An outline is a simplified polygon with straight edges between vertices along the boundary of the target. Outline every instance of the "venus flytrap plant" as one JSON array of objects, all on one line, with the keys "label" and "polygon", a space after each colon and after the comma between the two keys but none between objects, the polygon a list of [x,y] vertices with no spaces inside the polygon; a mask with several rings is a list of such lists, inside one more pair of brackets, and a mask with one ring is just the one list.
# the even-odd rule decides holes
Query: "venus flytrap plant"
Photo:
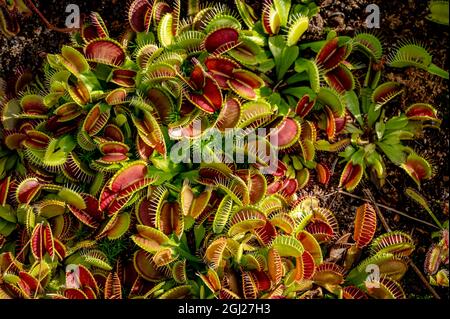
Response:
[{"label": "venus flytrap plant", "polygon": [[397,47],[393,53],[391,53],[388,59],[389,66],[398,68],[413,67],[419,68],[427,71],[432,74],[436,75],[448,80],[449,76],[448,72],[433,63],[432,62],[432,56],[422,44],[412,41],[400,42],[402,43],[397,44]]},{"label": "venus flytrap plant", "polygon": [[0,213],[1,217],[0,222],[0,234],[5,237],[9,236],[14,230],[15,230],[16,226],[15,224],[17,220],[15,214],[16,213],[12,210],[11,206],[3,204],[0,208]]},{"label": "venus flytrap plant", "polygon": [[448,287],[448,259],[449,261],[448,253],[449,245],[448,228],[449,226],[448,219],[441,223],[430,207],[427,201],[423,196],[413,189],[407,188],[404,193],[427,211],[427,213],[431,216],[435,223],[440,229],[439,231],[433,233],[432,237],[435,241],[428,250],[425,260],[424,268],[429,280],[432,285],[439,286]]},{"label": "venus flytrap plant", "polygon": [[[369,156],[378,147],[389,157],[398,158],[378,145],[394,134],[393,145],[401,145],[405,160],[399,163],[418,181],[422,180],[425,160],[399,143],[429,124],[439,123],[433,107],[415,103],[401,115],[385,122],[384,106],[402,90],[394,83],[378,85],[382,50],[373,36],[361,33],[352,39],[331,34],[325,42],[298,44],[317,8],[312,2],[266,1],[260,22],[245,1],[236,1],[239,15],[225,5],[204,5],[190,0],[185,13],[179,0],[170,5],[164,1],[134,0],[130,5],[128,18],[131,29],[118,39],[112,39],[102,18],[94,12],[59,54],[48,55],[41,84],[25,90],[20,82],[1,102],[0,205],[0,298],[42,298],[69,299],[174,298],[229,299],[284,298],[301,299],[320,296],[328,298],[405,298],[399,282],[407,269],[407,259],[414,249],[412,237],[400,232],[387,233],[373,240],[376,228],[376,214],[369,204],[357,208],[353,238],[340,232],[336,216],[313,195],[303,196],[297,191],[309,183],[312,169],[324,185],[332,177],[329,168],[315,161],[316,150],[338,151],[348,147],[348,159],[343,185],[349,189],[356,185],[365,167],[382,166]],[[361,66],[351,62],[349,55],[357,50],[371,60],[366,82],[360,86],[352,73]],[[185,150],[202,152],[206,157],[176,161],[171,152],[185,142]],[[368,265],[378,266],[381,276],[377,287],[366,286]],[[264,170],[271,164],[260,148],[269,148],[281,153],[271,174]],[[231,133],[234,143],[229,150],[215,149],[215,136],[225,140]],[[265,129],[262,145],[253,145],[251,139],[260,128]],[[370,244],[369,258],[359,260]],[[350,138],[340,139],[342,132],[353,134]],[[364,128],[373,133],[367,142]],[[327,136],[329,142],[320,141],[319,135]],[[240,153],[248,162],[237,160]],[[240,130],[235,137],[229,130]]]},{"label": "venus flytrap plant", "polygon": [[429,205],[426,199],[419,193],[415,190],[411,188],[407,188],[405,191],[405,194],[412,199],[426,210],[429,215],[431,216],[435,223],[439,228],[444,229],[443,225],[441,223],[437,218],[429,206]]},{"label": "venus flytrap plant", "polygon": [[[406,272],[408,268],[408,259],[416,247],[413,240],[409,235],[399,231],[385,233],[374,239],[377,223],[376,214],[373,207],[369,204],[364,204],[357,209],[355,221],[353,238],[356,242],[345,249],[344,260],[344,269],[350,270],[344,281],[347,286],[344,290],[344,298],[353,296],[361,298],[365,293],[373,298],[388,299],[400,299],[407,298],[399,282]],[[360,260],[362,248],[370,245],[370,256],[363,260],[353,267],[355,261]],[[348,242],[349,236],[343,236],[339,242],[335,249]],[[370,274],[369,270],[375,270],[375,273]]]},{"label": "venus flytrap plant", "polygon": [[448,234],[448,220],[444,223],[445,228],[440,232],[432,235],[436,242],[429,249],[426,255],[424,266],[425,271],[428,276],[430,283],[435,286],[445,287],[449,286],[448,252],[449,247]]},{"label": "venus flytrap plant", "polygon": [[18,15],[29,16],[32,14],[31,10],[27,6],[22,0],[15,0],[11,1],[3,0],[0,3],[0,30],[5,36],[10,37],[14,36],[20,32],[20,26],[18,22]]},{"label": "venus flytrap plant", "polygon": [[449,25],[449,4],[448,0],[430,0],[428,6],[430,13],[427,17],[427,19],[433,22],[444,25]]},{"label": "venus flytrap plant", "polygon": [[[303,35],[307,30],[309,26],[309,19],[317,13],[313,5],[291,5],[291,1],[275,1],[267,0],[264,4],[261,21],[261,27],[263,32],[268,35],[267,44],[275,65],[275,73],[276,79],[272,85],[273,89],[269,98],[274,103],[278,105],[282,113],[286,113],[290,105],[296,104],[295,99],[301,98],[305,92],[300,89],[294,89],[294,85],[309,79],[299,75],[295,75],[292,71],[295,61],[300,57],[300,50],[297,45]],[[315,75],[310,75],[313,79]],[[310,67],[314,68],[314,65]]]},{"label": "venus flytrap plant", "polygon": [[[433,169],[430,163],[403,142],[420,137],[425,127],[435,127],[440,124],[436,110],[430,105],[419,103],[414,104],[398,115],[387,118],[386,113],[389,102],[402,93],[402,88],[398,83],[390,82],[379,84],[381,73],[378,65],[382,57],[382,47],[379,41],[375,36],[368,34],[359,34],[354,38],[353,43],[354,52],[360,52],[369,59],[369,63],[364,81],[360,86],[354,86],[353,76],[347,72],[342,72],[331,78],[334,84],[338,79],[341,86],[341,95],[347,105],[348,112],[354,117],[353,122],[346,124],[344,132],[351,135],[350,140],[342,140],[336,143],[332,143],[325,141],[317,141],[316,146],[319,150],[334,151],[345,148],[339,155],[344,158],[346,165],[341,176],[340,186],[352,191],[356,188],[365,175],[380,187],[384,186],[386,171],[385,156],[392,162],[405,170],[419,187],[422,180],[430,179],[433,175]],[[328,40],[321,52],[327,51],[327,46],[331,46],[333,40]],[[346,90],[345,83],[349,84]],[[341,55],[345,55],[344,50]]]},{"label": "venus flytrap plant", "polygon": [[[317,136],[316,128],[309,116],[312,109],[323,110],[323,101],[335,98],[334,103],[342,114],[343,106],[336,95],[326,89],[320,90],[321,71],[317,62],[300,57],[301,53],[297,44],[309,26],[309,18],[315,15],[318,11],[314,4],[294,5],[289,2],[265,1],[263,8],[261,22],[256,24],[253,32],[266,38],[264,47],[268,55],[269,60],[260,64],[259,68],[266,68],[273,71],[275,80],[265,77],[268,87],[261,89],[261,95],[271,104],[277,106],[279,114],[287,116],[285,120],[281,122],[279,127],[283,129],[278,136],[286,136],[286,143],[279,149],[286,154],[283,166],[288,170],[284,182],[278,178],[270,185],[270,191],[280,191],[284,186],[298,184],[301,188],[306,186],[310,180],[310,169],[316,169],[321,183],[327,183],[331,173],[326,166],[315,162],[315,150],[314,146]],[[290,154],[294,156],[295,168],[290,164]],[[299,143],[294,143],[295,139],[299,139]],[[318,104],[316,97],[319,92]],[[285,15],[291,15],[288,20]],[[259,41],[254,41],[256,45]]]},{"label": "venus flytrap plant", "polygon": [[26,170],[24,166],[24,154],[18,150],[15,146],[16,143],[14,137],[9,138],[7,136],[17,132],[23,134],[25,126],[22,127],[17,130],[17,114],[20,113],[20,104],[19,99],[22,91],[27,90],[31,87],[30,82],[34,79],[30,71],[26,70],[15,73],[16,80],[11,82],[1,81],[0,79],[0,101],[3,111],[2,118],[3,124],[6,130],[1,132],[1,136],[5,141],[9,139],[10,147],[5,147],[2,143],[0,146],[0,176],[2,179],[7,176],[8,176],[11,171],[15,171],[22,176],[26,175]]},{"label": "venus flytrap plant", "polygon": [[[231,171],[227,166],[205,165],[200,169],[198,182],[210,187],[198,192],[186,183],[177,197],[162,186],[155,189],[150,197],[144,197],[136,203],[136,233],[130,237],[138,247],[129,263],[139,275],[131,287],[131,298],[174,298],[178,297],[223,298],[306,298],[310,290],[323,287],[325,293],[341,298],[365,298],[365,286],[355,287],[364,283],[362,266],[351,272],[347,280],[345,268],[337,263],[324,261],[321,245],[333,242],[339,231],[336,219],[331,211],[320,206],[320,201],[314,197],[306,197],[288,202],[278,195],[267,196],[264,190],[265,180],[264,175],[253,175],[246,170]],[[35,276],[32,269],[26,273],[10,253],[2,253],[2,269],[9,268],[7,279],[1,286],[2,292],[13,297],[34,297],[33,293],[44,297],[85,299],[100,298],[120,298],[123,282],[100,249],[105,248],[101,241],[88,240],[69,247],[72,230],[66,228],[71,215],[64,214],[53,217],[42,211],[36,216],[32,210],[27,212],[36,218],[31,223],[29,244],[32,256],[44,267],[54,267],[52,261],[58,259],[67,265],[76,263],[79,274],[79,286],[56,288],[57,277]],[[399,257],[388,257],[395,253],[406,256],[406,245],[399,235],[392,233],[392,240],[385,236],[372,245],[375,256],[369,261],[380,266],[382,275],[381,288],[368,290],[368,294],[375,297],[402,297],[400,286],[396,283],[405,269]],[[368,206],[359,208],[355,225],[355,239],[360,248],[366,246],[373,236],[374,222],[366,213],[373,210]],[[59,191],[58,196],[68,202],[72,214],[77,205],[79,210],[98,209],[96,205],[89,209],[88,197],[84,197],[86,209],[73,191]],[[97,231],[97,238],[127,232],[127,223],[109,221]],[[113,192],[116,184],[126,176],[137,176],[137,164],[111,178],[109,189]],[[138,284],[143,281],[154,282],[163,291],[147,290]],[[235,187],[227,188],[221,174],[236,180]],[[29,201],[28,197],[20,191],[17,195],[20,201]],[[52,191],[54,186],[44,184],[39,188]],[[85,224],[88,220],[75,213],[76,218]],[[128,185],[116,198],[127,193]],[[124,213],[119,213],[116,220],[120,221]],[[249,184],[244,183],[248,177],[253,181]],[[20,281],[13,279],[16,273]],[[228,195],[219,196],[223,191]]]},{"label": "venus flytrap plant", "polygon": [[[155,10],[156,36],[147,33],[138,35],[135,50],[136,63],[129,57],[124,43],[110,39],[104,23],[97,14],[93,14],[74,39],[74,47],[64,46],[60,55],[48,55],[48,64],[45,68],[48,87],[45,96],[40,92],[26,92],[18,98],[6,101],[3,110],[3,125],[11,130],[5,142],[7,148],[24,153],[27,166],[32,164],[34,177],[11,181],[8,177],[2,189],[2,195],[9,196],[11,183],[17,204],[38,207],[36,216],[33,210],[26,208],[22,219],[32,240],[34,258],[40,259],[54,256],[54,245],[58,246],[60,258],[70,262],[111,271],[108,261],[98,252],[96,241],[103,239],[117,240],[124,236],[131,226],[130,212],[135,205],[141,205],[149,184],[165,184],[173,193],[182,187],[167,183],[179,169],[166,159],[171,143],[168,136],[184,133],[196,119],[220,129],[232,128],[239,123],[242,99],[256,100],[262,81],[257,76],[229,58],[222,58],[231,63],[231,69],[221,70],[221,56],[199,61],[194,57],[199,54],[224,54],[238,45],[238,28],[234,25],[222,25],[223,20],[199,24],[197,33],[184,32],[172,26],[179,23],[179,6],[173,10],[160,2]],[[170,202],[163,205],[163,218],[155,221],[164,232],[181,236],[184,228],[184,216],[179,213],[179,224],[173,228],[165,221],[174,217],[180,206]],[[158,252],[155,262],[160,269],[179,254],[190,260],[201,260],[178,246],[174,238],[166,248]],[[241,199],[243,181],[237,176],[231,184],[225,179],[214,180],[214,185]],[[130,8],[130,23],[135,30],[139,30],[139,10],[148,11],[150,3],[136,1]],[[71,288],[53,296],[69,298],[92,298],[99,295],[87,289]],[[112,273],[107,276],[104,298],[117,297],[117,276]],[[250,112],[240,125],[243,129],[256,128],[263,123]],[[71,240],[85,234],[85,229],[94,229],[94,240],[74,245]],[[230,96],[225,102],[222,115],[223,92],[230,89],[242,98]],[[228,12],[224,6],[213,7],[207,19],[214,19],[214,13]],[[23,133],[15,131],[16,122],[24,122]],[[230,39],[225,46],[217,42],[225,34]],[[173,47],[171,38],[180,36],[182,40]],[[43,242],[47,243],[46,251],[36,250]],[[21,115],[10,124],[12,112]],[[78,182],[94,182],[88,187],[80,186]],[[225,23],[235,22],[231,17],[224,16]],[[41,222],[45,223],[47,233],[43,234]],[[212,113],[217,113],[219,121],[215,121]],[[51,223],[54,235],[47,231]],[[135,150],[129,147],[136,140]],[[160,46],[149,42],[158,40]],[[195,234],[200,235],[197,226]],[[148,170],[147,163],[153,164]],[[181,174],[182,178],[190,176]]]}]

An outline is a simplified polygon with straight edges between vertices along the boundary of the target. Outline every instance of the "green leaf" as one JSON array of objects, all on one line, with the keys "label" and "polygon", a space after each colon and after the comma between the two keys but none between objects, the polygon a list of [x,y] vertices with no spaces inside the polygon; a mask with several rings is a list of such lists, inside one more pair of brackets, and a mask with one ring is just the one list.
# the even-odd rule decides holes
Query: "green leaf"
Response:
[{"label": "green leaf", "polygon": [[195,219],[191,216],[185,216],[184,219],[184,228],[185,230],[189,230],[193,227],[195,223]]},{"label": "green leaf", "polygon": [[380,141],[383,137],[385,130],[386,127],[384,123],[382,122],[377,122],[375,125],[375,129],[377,136],[377,137]]},{"label": "green leaf", "polygon": [[16,229],[16,224],[5,221],[0,219],[0,235],[7,237]]},{"label": "green leaf", "polygon": [[428,2],[428,8],[430,12],[430,14],[425,18],[435,23],[448,26],[449,24],[449,2],[444,0],[432,0]]},{"label": "green leaf", "polygon": [[99,80],[106,81],[110,78],[112,70],[112,67],[108,66],[109,65],[99,63],[96,67],[94,72],[96,76]]},{"label": "green leaf", "polygon": [[323,40],[321,41],[317,41],[313,42],[305,43],[299,45],[300,50],[305,50],[309,49],[316,53],[318,53],[322,48],[326,42],[327,41]]},{"label": "green leaf", "polygon": [[21,163],[17,163],[16,170],[16,171],[19,176],[23,176],[27,175],[27,170],[23,164]]},{"label": "green leaf", "polygon": [[115,119],[115,123],[120,127],[122,127],[125,123],[129,122],[128,121],[127,117],[123,114],[118,114],[116,118]]},{"label": "green leaf", "polygon": [[147,177],[156,178],[156,182],[152,185],[157,186],[161,185],[164,183],[173,179],[178,173],[177,171],[172,171],[166,172],[154,166],[148,166],[148,168]]},{"label": "green leaf", "polygon": [[315,149],[319,151],[332,152],[337,152],[339,148],[339,146],[337,147],[335,147],[341,143],[339,142],[332,144],[326,140],[319,140],[314,143]]},{"label": "green leaf", "polygon": [[[309,49],[316,53],[317,53],[321,50],[324,45],[329,39],[325,40],[317,41],[313,42],[305,43],[299,45],[300,50],[304,50]],[[353,39],[352,38],[348,36],[340,36],[339,39],[339,44],[341,44],[349,41]]]},{"label": "green leaf", "polygon": [[200,245],[204,238],[206,233],[206,231],[203,225],[199,225],[199,226],[194,227],[194,233],[196,246],[196,250],[198,250],[200,246]]},{"label": "green leaf", "polygon": [[5,174],[7,170],[4,168],[6,168],[6,164],[8,160],[8,158],[6,157],[2,157],[4,158],[0,158],[0,178],[3,179]]},{"label": "green leaf", "polygon": [[278,13],[280,17],[280,22],[282,27],[286,27],[289,18],[289,14],[291,6],[291,0],[274,0],[273,3],[274,3],[275,9]]},{"label": "green leaf", "polygon": [[261,97],[270,97],[273,93],[272,89],[269,87],[263,86],[265,87],[262,87],[259,91]]},{"label": "green leaf", "polygon": [[255,24],[255,21],[258,19],[255,17],[255,13],[252,7],[249,5],[243,0],[234,0],[235,4],[238,10],[240,16],[248,28],[252,28]]},{"label": "green leaf", "polygon": [[444,227],[432,211],[428,204],[427,200],[419,193],[415,190],[409,187],[405,190],[405,194],[415,201],[420,205],[428,212],[439,228],[443,229]]},{"label": "green leaf", "polygon": [[351,123],[348,123],[346,126],[346,130],[348,133],[361,135],[361,134],[365,133],[363,131]]},{"label": "green leaf", "polygon": [[369,88],[362,88],[360,92],[361,110],[363,114],[367,114],[372,103],[371,98],[373,91],[373,89]]},{"label": "green leaf", "polygon": [[[375,149],[368,151],[366,148],[366,154],[368,154],[366,157],[366,161],[369,165],[373,165],[376,161],[382,161],[382,159],[379,153],[377,153]],[[376,145],[370,144],[374,146]]]},{"label": "green leaf", "polygon": [[436,65],[432,63],[431,63],[429,67],[427,69],[428,72],[435,75],[439,76],[447,80],[449,79],[449,72],[444,70]]},{"label": "green leaf", "polygon": [[[337,33],[336,30],[332,29],[328,32],[326,39],[328,41],[333,39],[337,37]],[[339,44],[342,44],[342,41],[339,41]]]},{"label": "green leaf", "polygon": [[191,170],[193,171],[184,172],[180,174],[180,179],[184,181],[186,179],[192,182],[197,181],[199,177],[199,174],[198,170]]},{"label": "green leaf", "polygon": [[358,164],[360,165],[364,165],[365,151],[365,149],[361,148],[351,156],[351,159],[354,165]]},{"label": "green leaf", "polygon": [[278,93],[274,93],[269,96],[268,101],[271,105],[275,105],[279,106],[281,103],[281,95]]},{"label": "green leaf", "polygon": [[289,86],[290,85],[305,81],[309,81],[309,76],[307,72],[300,72],[302,73],[297,73],[287,79],[286,82]]},{"label": "green leaf", "polygon": [[310,2],[308,5],[308,17],[311,18],[318,14],[320,11],[320,7],[314,2]]},{"label": "green leaf", "polygon": [[347,105],[347,108],[355,118],[361,126],[364,126],[364,122],[362,116],[360,108],[360,106],[357,94],[356,94],[354,90],[346,92],[346,93],[344,97]]},{"label": "green leaf", "polygon": [[281,81],[290,68],[294,63],[297,59],[299,54],[299,49],[296,45],[291,47],[285,47],[282,52],[280,64],[278,65],[277,72],[277,77],[278,81]]},{"label": "green leaf", "polygon": [[60,147],[62,151],[66,152],[64,153],[69,153],[74,150],[77,145],[77,143],[74,137],[70,135],[66,135],[60,139],[58,143],[58,147]]},{"label": "green leaf", "polygon": [[304,58],[300,58],[295,61],[295,68],[294,68],[297,73],[301,73],[309,70],[308,60]]},{"label": "green leaf", "polygon": [[287,115],[289,113],[290,109],[290,107],[288,103],[283,99],[281,99],[279,106],[279,114],[282,115]]},{"label": "green leaf", "polygon": [[[184,249],[182,250],[187,250],[188,252],[189,248],[186,234],[186,232],[184,232],[180,239],[179,244],[179,248]],[[185,221],[186,223],[186,218]]]},{"label": "green leaf", "polygon": [[286,89],[281,92],[283,94],[288,94],[296,97],[299,99],[300,99],[305,95],[309,95],[311,99],[314,99],[316,95],[316,93],[309,87],[304,86],[300,87],[294,87]]},{"label": "green leaf", "polygon": [[317,163],[313,161],[311,161],[303,160],[302,162],[305,167],[309,169],[315,169],[317,165]]},{"label": "green leaf", "polygon": [[286,41],[283,36],[279,35],[280,36],[271,37],[269,40],[269,48],[274,58],[276,70],[278,81],[280,81],[298,57],[299,53],[299,48],[295,46],[291,47],[287,47]]},{"label": "green leaf", "polygon": [[282,54],[283,50],[286,46],[286,42],[283,36],[279,35],[280,36],[276,36],[269,38],[268,44],[269,42],[269,48],[274,58],[275,64],[277,69],[279,69],[281,62]]},{"label": "green leaf", "polygon": [[293,106],[297,105],[298,101],[299,100],[294,97],[290,95],[287,95],[284,97],[286,101],[289,106],[290,109],[291,107],[292,106]]},{"label": "green leaf", "polygon": [[258,68],[259,71],[263,73],[267,73],[268,72],[274,68],[275,68],[275,63],[274,59],[268,59],[261,62]]},{"label": "green leaf", "polygon": [[56,166],[57,165],[61,165],[65,163],[67,155],[60,147],[58,144],[58,140],[52,140],[49,144],[45,152],[43,161],[48,165]]},{"label": "green leaf", "polygon": [[83,73],[78,75],[78,77],[83,83],[89,91],[92,98],[94,96],[99,96],[103,94],[102,87],[99,80],[95,74],[91,71],[87,71],[89,72]]},{"label": "green leaf", "polygon": [[111,106],[105,103],[100,103],[99,108],[101,113],[104,113],[110,111],[111,107]]},{"label": "green leaf", "polygon": [[182,166],[178,164],[176,164],[169,159],[164,158],[160,156],[156,157],[152,157],[151,160],[152,164],[159,170],[161,170],[168,173],[176,174],[182,171]]},{"label": "green leaf", "polygon": [[17,219],[11,206],[7,205],[5,206],[0,206],[0,218],[1,218],[11,223],[16,223],[17,221]]},{"label": "green leaf", "polygon": [[397,130],[395,131],[389,131],[389,133],[385,133],[382,142],[384,142],[388,144],[396,144],[400,143],[401,140],[413,140],[415,137],[414,133],[408,131],[402,130]]},{"label": "green leaf", "polygon": [[399,144],[395,145],[391,145],[387,144],[384,142],[378,142],[377,145],[384,153],[389,159],[391,161],[397,165],[401,164],[401,163],[405,162],[406,158],[406,155]]},{"label": "green leaf", "polygon": [[388,130],[399,130],[407,126],[409,121],[405,114],[400,115],[402,116],[397,116],[390,119],[386,122],[385,129]]},{"label": "green leaf", "polygon": [[409,187],[405,189],[405,194],[415,201],[424,208],[427,212],[431,212],[430,206],[429,205],[426,199],[419,193],[415,190]]},{"label": "green leaf", "polygon": [[316,150],[323,151],[329,151],[331,148],[331,143],[326,140],[319,140],[314,143]]},{"label": "green leaf", "polygon": [[381,142],[387,145],[395,146],[399,144],[400,144],[400,138],[398,131],[390,134],[380,141]]},{"label": "green leaf", "polygon": [[377,105],[374,104],[370,105],[367,118],[368,118],[368,126],[372,128],[374,124],[379,118],[381,113],[381,109],[375,110]]},{"label": "green leaf", "polygon": [[339,153],[339,156],[344,158],[348,161],[349,161],[351,157],[356,151],[356,149],[351,145],[349,145],[344,151]]}]

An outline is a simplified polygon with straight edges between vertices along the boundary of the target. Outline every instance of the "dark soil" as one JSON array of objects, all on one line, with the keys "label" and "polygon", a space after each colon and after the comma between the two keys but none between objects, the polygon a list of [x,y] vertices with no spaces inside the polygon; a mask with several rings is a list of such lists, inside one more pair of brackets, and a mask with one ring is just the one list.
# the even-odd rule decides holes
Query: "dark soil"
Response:
[{"label": "dark soil", "polygon": [[[365,21],[367,14],[364,10],[368,4],[375,3],[379,5],[381,14],[381,28],[373,31],[383,37],[387,55],[392,50],[394,44],[401,40],[418,41],[424,44],[433,55],[433,62],[444,69],[449,69],[447,52],[448,44],[448,28],[433,23],[425,19],[427,11],[426,1],[386,0],[317,0],[321,7],[320,15],[314,19],[313,26],[306,36],[308,40],[323,39],[323,33],[334,28],[342,35],[370,31],[366,28]],[[448,212],[449,186],[448,156],[449,142],[449,107],[448,82],[418,69],[388,69],[385,73],[388,80],[397,80],[404,84],[405,92],[397,101],[398,108],[404,108],[415,102],[425,102],[434,105],[438,110],[443,122],[441,130],[430,130],[424,139],[410,144],[420,153],[431,159],[435,167],[435,178],[422,184],[422,192],[429,201],[438,218],[443,219]],[[62,44],[70,42],[70,35],[46,30],[40,20],[35,15],[30,18],[21,19],[21,31],[16,37],[9,39],[0,34],[0,77],[8,78],[16,71],[22,68],[37,70],[43,61],[44,53],[53,53],[58,52]],[[94,10],[100,13],[105,20],[113,36],[119,34],[126,23],[127,0],[61,1],[57,0],[35,1],[49,21],[58,26],[63,26],[66,17],[65,8],[68,3],[77,3],[85,15]],[[368,183],[356,190],[355,195],[364,197],[363,188],[369,188],[378,202],[424,220],[432,222],[427,214],[405,196],[404,191],[405,187],[415,187],[412,181],[398,168],[392,165],[385,188],[381,191]],[[336,193],[338,176],[342,168],[337,165],[332,184],[326,189],[321,189],[317,186],[310,186],[309,192],[320,192],[327,205],[336,213],[343,233],[352,231],[355,209],[362,201]],[[434,229],[383,209],[382,212],[392,230],[403,230],[414,235],[417,241],[417,249],[414,255],[414,262],[422,270],[424,255],[431,242],[431,233]],[[431,295],[418,279],[415,273],[410,270],[404,280],[404,288],[410,298],[427,298]],[[262,1],[248,1],[259,13]],[[443,298],[448,298],[448,289],[436,289]],[[380,222],[379,233],[384,232]]]},{"label": "dark soil", "polygon": [[[42,64],[44,53],[57,53],[60,49],[62,45],[70,42],[70,35],[47,30],[42,22],[38,18],[36,14],[29,18],[20,18],[21,32],[15,37],[8,39],[0,33],[0,77],[4,77],[8,74],[20,69],[25,68],[35,70]],[[77,4],[80,8],[81,14],[87,16],[90,12],[95,11],[100,13],[103,18],[107,21],[110,33],[113,37],[119,35],[123,30],[123,25],[127,23],[127,6],[128,1],[120,0],[93,0],[89,1],[57,0],[48,0],[44,1],[33,1],[48,20],[54,25],[63,28],[66,18],[70,14],[65,12],[68,4]]]}]

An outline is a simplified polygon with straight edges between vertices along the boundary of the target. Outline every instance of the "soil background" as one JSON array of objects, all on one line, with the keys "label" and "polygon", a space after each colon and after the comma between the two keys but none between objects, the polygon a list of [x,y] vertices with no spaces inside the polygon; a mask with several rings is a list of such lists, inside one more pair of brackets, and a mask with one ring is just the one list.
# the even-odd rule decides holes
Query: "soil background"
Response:
[{"label": "soil background", "polygon": [[[433,56],[433,62],[444,69],[449,70],[448,55],[448,31],[446,27],[431,22],[425,19],[428,13],[427,1],[395,0],[346,0],[342,1],[324,0],[316,0],[321,7],[320,13],[314,20],[303,41],[322,39],[328,30],[335,29],[342,35],[352,35],[356,32],[374,32],[382,37],[387,55],[394,49],[394,45],[400,41],[417,41],[425,45]],[[397,101],[397,110],[404,109],[415,102],[429,103],[436,107],[443,122],[440,130],[429,130],[422,140],[414,141],[411,145],[415,150],[432,161],[435,167],[435,178],[422,184],[422,192],[426,197],[437,217],[443,220],[448,213],[449,181],[448,159],[449,145],[449,105],[448,82],[419,69],[388,69],[385,73],[386,80],[395,80],[404,84],[405,92]],[[17,36],[9,39],[0,34],[0,77],[7,79],[22,69],[38,70],[46,53],[58,53],[62,44],[70,42],[70,35],[47,30],[37,16],[26,18],[20,18],[21,31]],[[113,37],[120,34],[127,23],[128,0],[99,0],[81,1],[40,0],[34,1],[44,15],[55,25],[63,27],[67,14],[65,10],[67,5],[71,3],[79,5],[82,13],[87,15],[92,11],[98,11],[106,22]],[[367,183],[355,191],[355,195],[364,197],[363,189],[368,187],[375,196],[377,202],[396,209],[415,217],[431,222],[431,218],[404,195],[405,187],[415,187],[414,183],[396,166],[388,166],[389,174],[386,185],[382,191]],[[338,164],[331,182],[326,189],[311,184],[306,192],[319,192],[330,209],[336,213],[343,233],[352,231],[355,210],[363,201],[337,193],[338,175],[342,168]],[[411,234],[416,240],[417,247],[413,259],[417,266],[422,269],[426,251],[431,243],[432,228],[383,209],[382,212],[392,230],[402,230]],[[405,290],[409,298],[433,298],[418,278],[410,269],[403,280]],[[367,29],[365,23],[367,14],[364,9],[373,2],[380,7],[381,19],[380,29],[372,30]],[[247,1],[259,13],[262,1]],[[443,298],[449,298],[448,289],[436,289]],[[385,232],[379,222],[379,233]],[[220,1],[234,6],[233,1]]]}]

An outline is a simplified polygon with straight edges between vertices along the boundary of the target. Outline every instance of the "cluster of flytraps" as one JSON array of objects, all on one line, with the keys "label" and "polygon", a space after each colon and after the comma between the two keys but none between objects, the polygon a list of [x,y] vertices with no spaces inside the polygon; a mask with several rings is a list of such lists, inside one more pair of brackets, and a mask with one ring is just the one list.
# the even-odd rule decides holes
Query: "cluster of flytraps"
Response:
[{"label": "cluster of flytraps", "polygon": [[[382,185],[386,174],[385,157],[404,169],[418,183],[433,176],[430,163],[401,142],[421,135],[423,128],[440,124],[432,106],[416,103],[402,113],[386,119],[384,106],[403,91],[399,84],[392,82],[380,84],[382,48],[378,38],[364,33],[351,38],[330,34],[328,40],[296,46],[316,9],[314,5],[291,5],[290,1],[266,1],[259,23],[246,3],[236,0],[239,16],[223,4],[200,7],[196,1],[189,1],[188,15],[182,15],[180,2],[136,0],[131,3],[128,19],[131,29],[114,41],[99,14],[93,13],[69,46],[64,46],[59,54],[48,54],[44,80],[31,83],[30,74],[24,74],[12,85],[4,86],[1,116],[0,193],[0,298],[318,298],[326,295],[341,298],[405,298],[399,282],[408,268],[408,256],[414,251],[414,240],[403,232],[391,232],[372,240],[377,228],[375,211],[368,203],[357,209],[353,235],[340,233],[335,216],[314,196],[299,197],[298,193],[315,176],[320,183],[327,184],[332,174],[326,164],[316,162],[316,151],[342,152],[345,164],[339,186],[352,191],[365,176]],[[212,128],[221,131],[237,127],[249,133],[263,127],[279,135],[277,147],[281,154],[276,173],[264,176],[258,168],[268,164],[260,157],[256,166],[231,163],[173,163],[167,154],[180,136],[194,140]],[[431,63],[431,56],[417,44],[403,44],[390,58],[391,66],[417,66],[446,77],[444,72]],[[377,265],[379,272],[378,286],[367,284],[367,265]],[[76,265],[76,285],[67,285],[66,270]],[[439,266],[445,258],[443,249],[427,262]],[[360,260],[364,247],[369,247],[366,260]],[[193,129],[195,122],[201,122],[202,132]],[[118,258],[110,252],[120,246]],[[365,71],[362,82],[355,76]],[[244,143],[244,152],[254,152]]]}]

